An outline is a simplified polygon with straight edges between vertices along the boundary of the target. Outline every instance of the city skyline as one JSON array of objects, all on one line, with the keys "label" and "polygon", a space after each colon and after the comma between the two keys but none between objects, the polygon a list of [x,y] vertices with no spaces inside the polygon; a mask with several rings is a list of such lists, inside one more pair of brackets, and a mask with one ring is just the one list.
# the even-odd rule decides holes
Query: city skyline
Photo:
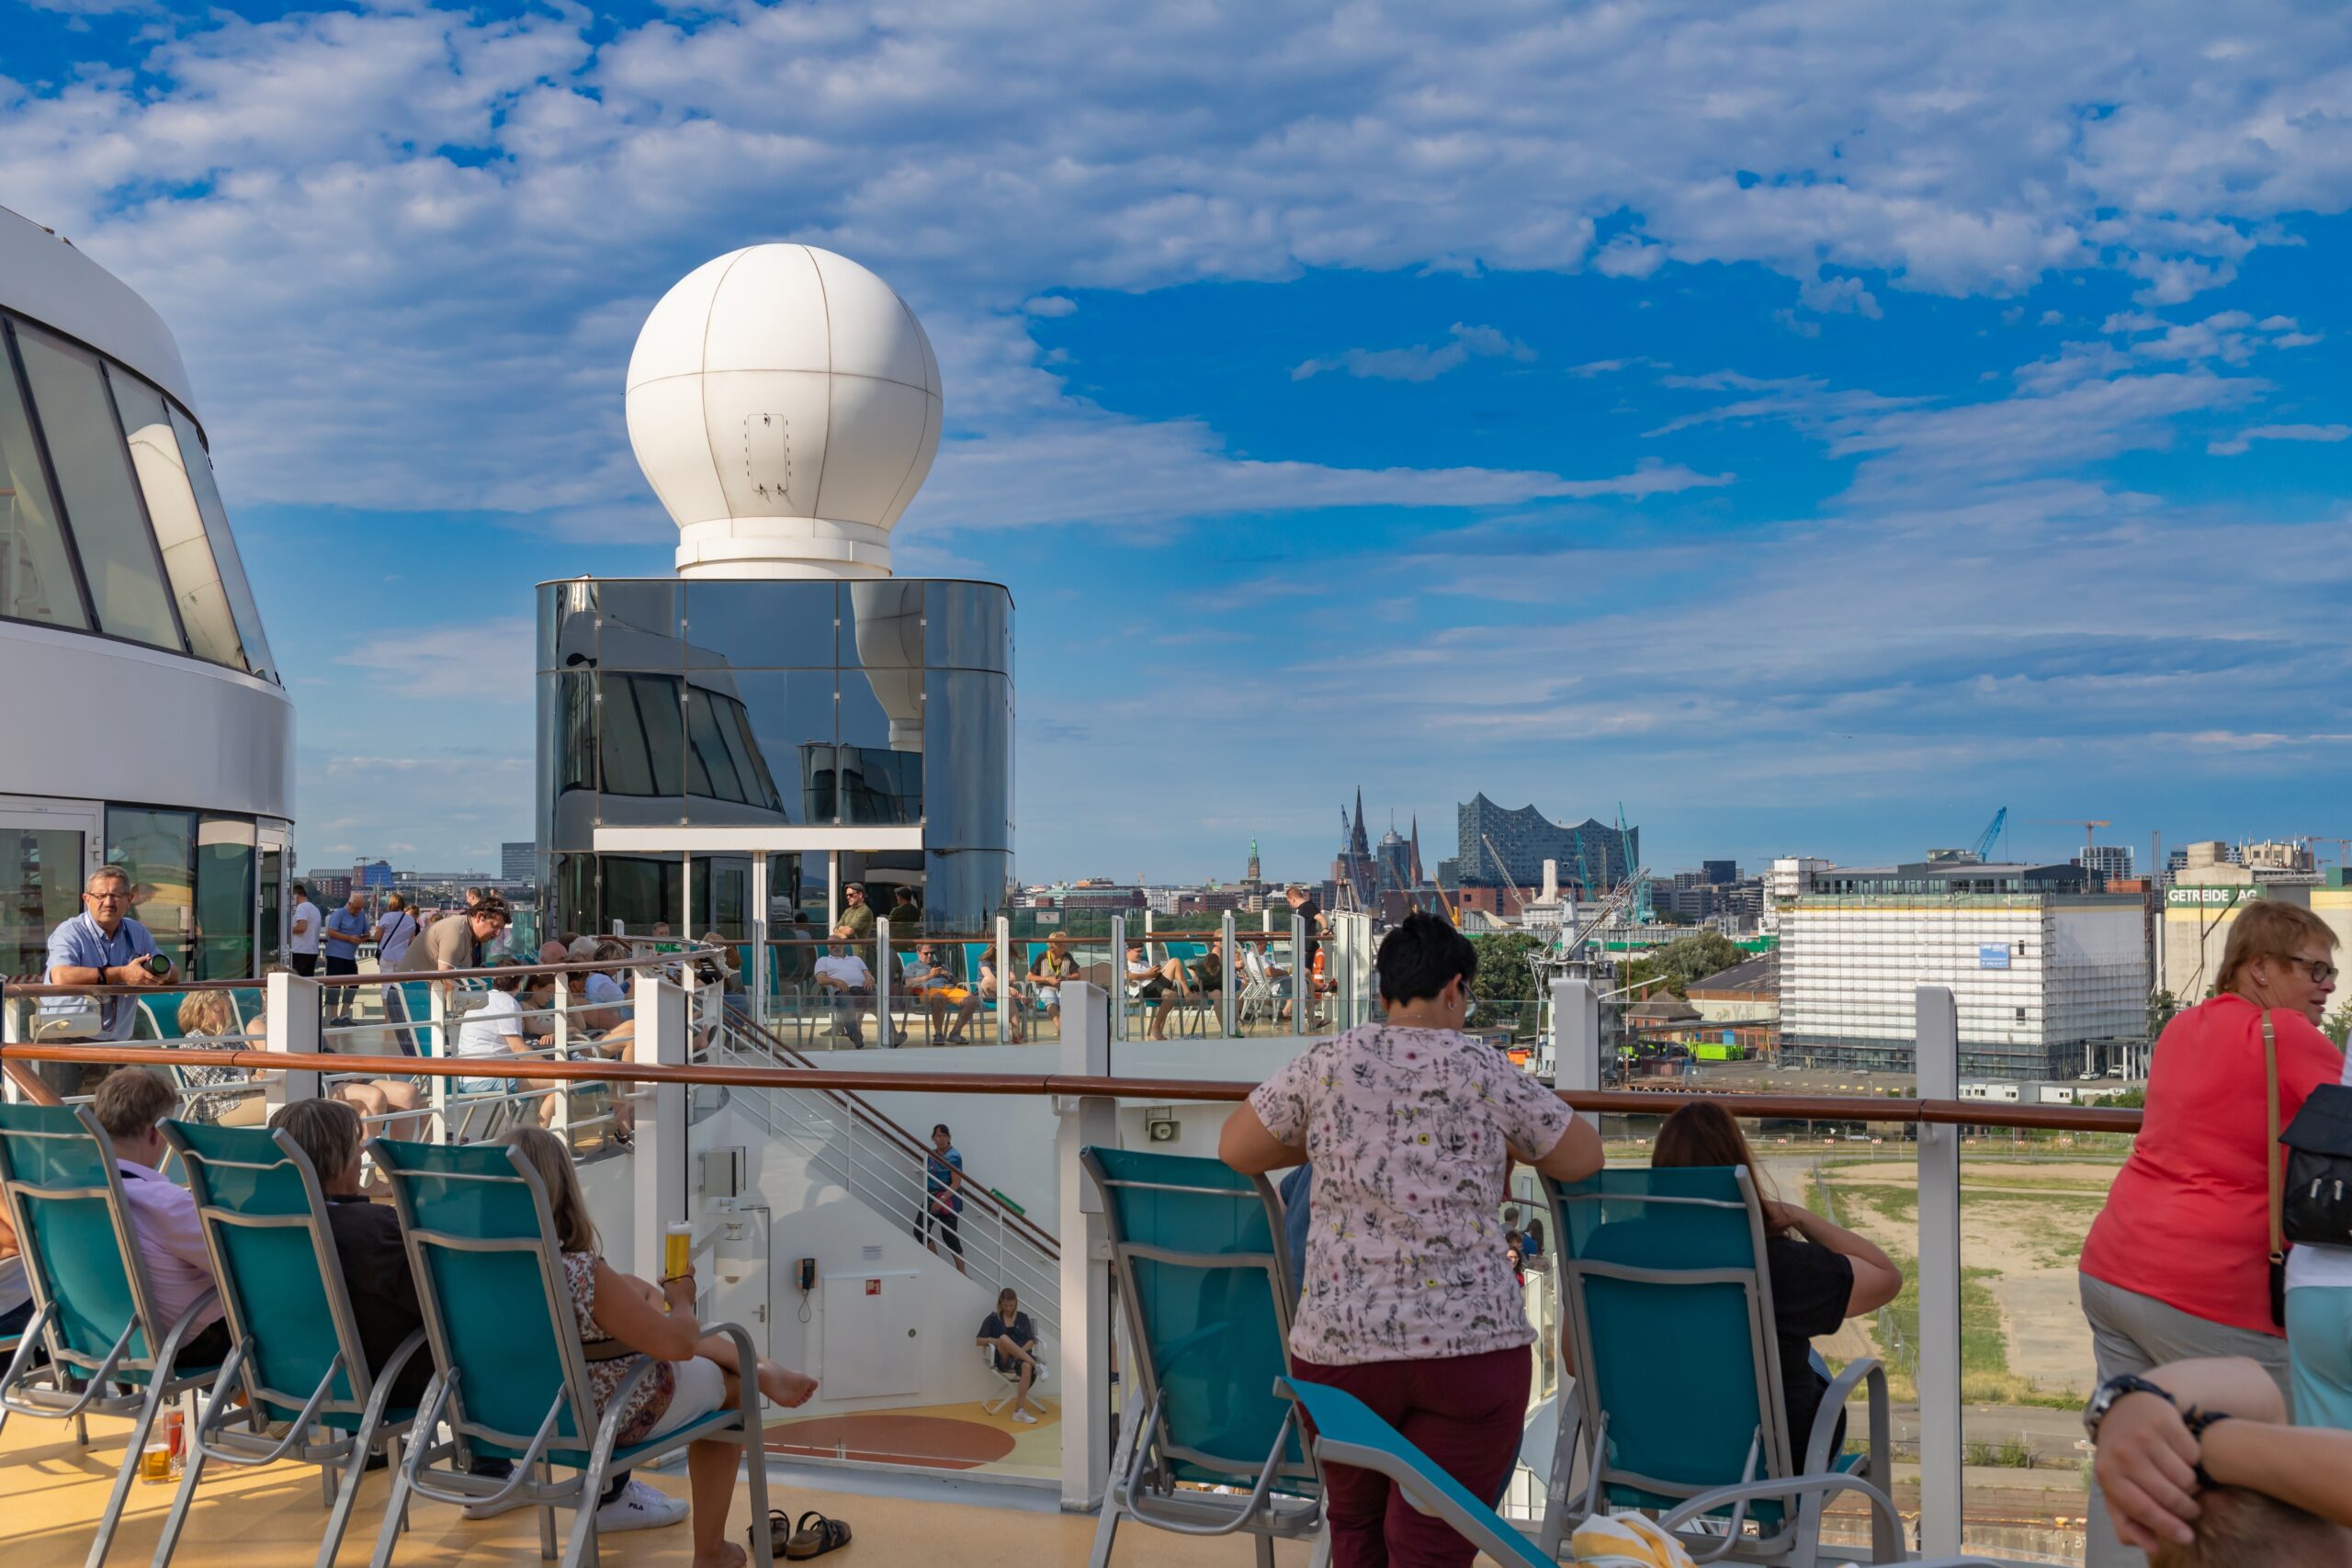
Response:
[{"label": "city skyline", "polygon": [[531,827],[533,582],[669,571],[675,535],[636,468],[622,425],[623,364],[651,301],[708,256],[766,238],[812,241],[874,267],[927,323],[945,383],[946,440],[897,538],[902,572],[1002,581],[1018,604],[1018,874],[1226,875],[1253,834],[1272,875],[1328,866],[1337,780],[1420,818],[1431,860],[1463,797],[1639,823],[1655,869],[1801,852],[1872,863],[1966,840],[2004,803],[2020,854],[2071,853],[2080,837],[2018,820],[2106,818],[2122,840],[2345,832],[2331,785],[2352,761],[2352,629],[2342,617],[2352,341],[2337,276],[2352,233],[2352,131],[2333,107],[2352,43],[2335,18],[2284,7],[2225,19],[2023,5],[1894,28],[1828,2],[1770,13],[1400,15],[1342,38],[1272,11],[1209,29],[1148,14],[1055,25],[965,8],[555,13],[523,6],[56,8],[0,0],[12,42],[0,126],[0,202],[56,228],[154,304],[180,340],[250,575],[298,707],[297,838],[308,864],[365,855],[485,866]]}]

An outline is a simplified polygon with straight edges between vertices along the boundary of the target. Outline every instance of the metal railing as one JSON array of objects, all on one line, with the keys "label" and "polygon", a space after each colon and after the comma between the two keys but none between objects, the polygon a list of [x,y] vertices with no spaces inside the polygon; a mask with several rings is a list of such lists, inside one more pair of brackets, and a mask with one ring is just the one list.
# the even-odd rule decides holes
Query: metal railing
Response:
[{"label": "metal railing", "polygon": [[[1112,1296],[1102,1216],[1091,1212],[1078,1174],[1078,1149],[1120,1141],[1114,1109],[1122,1101],[1227,1104],[1245,1099],[1253,1084],[1112,1073],[1109,998],[1075,981],[1063,1002],[1070,1025],[1055,1061],[1023,1072],[889,1071],[775,1065],[776,1049],[742,1028],[720,1027],[708,1060],[685,1060],[695,1013],[682,987],[658,979],[639,987],[640,1008],[656,1011],[654,1059],[588,1062],[559,1059],[516,1065],[398,1056],[346,1056],[343,1070],[575,1080],[599,1078],[635,1086],[645,1099],[636,1155],[640,1235],[688,1214],[684,1097],[692,1085],[758,1092],[769,1101],[907,1091],[991,1098],[1049,1098],[1057,1113],[1057,1243],[1051,1257],[1058,1285],[1062,1500],[1067,1507],[1089,1511],[1102,1502],[1109,1456]],[[1962,1314],[1961,1153],[1963,1128],[2129,1135],[2140,1128],[2140,1112],[2080,1106],[2007,1104],[1959,1098],[1957,1021],[1948,991],[1922,987],[1917,998],[1917,1079],[1922,1094],[1900,1098],[1600,1090],[1598,1000],[1584,981],[1562,981],[1553,988],[1551,1048],[1564,1099],[1579,1115],[1654,1117],[1703,1098],[1743,1118],[1810,1119],[1886,1127],[1915,1166],[1917,1309],[1905,1354],[1917,1392],[1919,1545],[1930,1555],[1955,1555],[1962,1549],[1964,1416],[1961,1397]],[[152,1049],[40,1043],[0,1046],[5,1062],[152,1063]],[[299,1052],[187,1047],[187,1061],[277,1071],[288,1084],[316,1065]],[[876,1133],[873,1159],[852,1151],[853,1178],[888,1164],[916,1169],[903,1143]],[[887,1217],[916,1189],[894,1176],[886,1189],[878,1177],[867,1206]],[[273,977],[273,1018],[286,978]],[[779,1136],[820,1137],[816,1127]]]}]

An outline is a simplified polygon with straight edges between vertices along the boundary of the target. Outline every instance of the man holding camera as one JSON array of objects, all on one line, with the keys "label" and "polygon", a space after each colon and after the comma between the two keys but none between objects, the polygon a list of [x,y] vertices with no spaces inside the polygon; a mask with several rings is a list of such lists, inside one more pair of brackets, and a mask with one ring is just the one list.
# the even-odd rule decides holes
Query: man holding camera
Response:
[{"label": "man holding camera", "polygon": [[[84,911],[50,933],[45,980],[50,985],[85,986],[161,987],[178,978],[169,959],[161,955],[147,928],[130,915],[134,885],[120,866],[104,865],[89,874],[82,898]],[[105,1042],[128,1040],[133,1032],[136,1011],[133,997],[113,994],[97,999],[99,1027],[96,1039]],[[72,998],[44,998],[46,1003],[71,1002]]]}]

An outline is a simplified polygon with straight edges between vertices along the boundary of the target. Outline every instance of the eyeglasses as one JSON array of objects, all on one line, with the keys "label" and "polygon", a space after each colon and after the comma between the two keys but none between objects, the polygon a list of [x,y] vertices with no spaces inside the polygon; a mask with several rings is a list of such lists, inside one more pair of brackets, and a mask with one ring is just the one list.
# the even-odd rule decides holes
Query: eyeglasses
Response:
[{"label": "eyeglasses", "polygon": [[129,902],[129,895],[119,892],[101,893],[93,892],[85,894],[85,897],[99,902],[120,903]]},{"label": "eyeglasses", "polygon": [[2324,960],[2308,959],[2296,955],[2276,955],[2278,962],[2305,970],[2313,984],[2327,985],[2336,979],[2341,972],[2335,965]]}]

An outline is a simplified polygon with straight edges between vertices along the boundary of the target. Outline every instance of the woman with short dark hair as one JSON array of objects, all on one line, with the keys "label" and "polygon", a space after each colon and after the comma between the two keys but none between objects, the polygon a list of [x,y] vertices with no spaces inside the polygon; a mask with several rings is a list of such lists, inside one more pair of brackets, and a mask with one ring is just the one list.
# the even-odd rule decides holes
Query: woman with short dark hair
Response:
[{"label": "woman with short dark hair", "polygon": [[[1558,1097],[1490,1045],[1464,1032],[1477,953],[1448,921],[1418,912],[1387,935],[1376,958],[1385,1020],[1311,1045],[1237,1107],[1222,1131],[1219,1156],[1250,1175],[1313,1161],[1314,1216],[1291,1345],[1294,1376],[1346,1389],[1397,1428],[1478,1498],[1498,1497],[1517,1452],[1532,1374],[1531,1329],[1497,1222],[1514,1159],[1554,1179],[1579,1180],[1601,1166],[1600,1139]],[[1328,1461],[1323,1468],[1334,1568],[1374,1568],[1388,1562],[1468,1568],[1476,1550],[1440,1518],[1419,1513],[1379,1473]]]}]

